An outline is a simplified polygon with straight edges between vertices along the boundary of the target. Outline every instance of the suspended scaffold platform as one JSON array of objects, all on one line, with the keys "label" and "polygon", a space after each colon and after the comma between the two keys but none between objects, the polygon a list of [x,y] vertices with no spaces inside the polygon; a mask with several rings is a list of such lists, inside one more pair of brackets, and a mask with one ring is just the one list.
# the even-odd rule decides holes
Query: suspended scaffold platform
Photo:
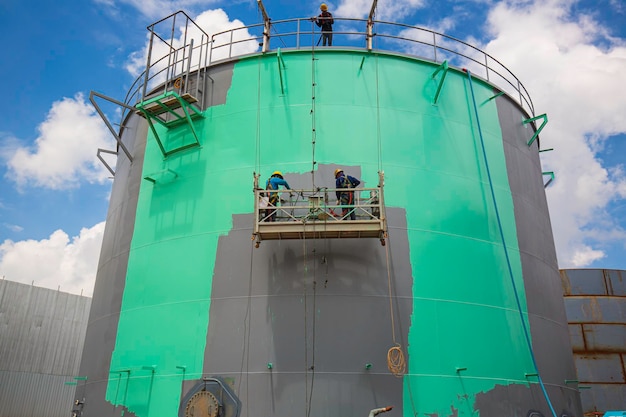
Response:
[{"label": "suspended scaffold platform", "polygon": [[[378,238],[384,247],[387,234],[387,225],[384,207],[382,172],[379,177],[379,185],[373,188],[337,189],[332,188],[264,190],[258,187],[258,177],[255,176],[255,200],[254,208],[255,218],[254,231],[252,237],[258,248],[262,240],[307,239],[364,238]],[[348,206],[339,203],[336,192],[353,192],[353,204]],[[269,203],[271,195],[278,193],[280,198],[276,206]]]}]

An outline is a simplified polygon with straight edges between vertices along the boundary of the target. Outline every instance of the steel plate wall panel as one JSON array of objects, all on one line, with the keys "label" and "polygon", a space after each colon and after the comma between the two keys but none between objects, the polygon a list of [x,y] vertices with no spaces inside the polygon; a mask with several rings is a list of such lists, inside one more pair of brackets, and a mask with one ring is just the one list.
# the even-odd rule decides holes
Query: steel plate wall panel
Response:
[{"label": "steel plate wall panel", "polygon": [[625,405],[622,399],[626,398],[626,385],[622,384],[595,384],[591,386],[586,386],[590,389],[581,390],[581,399],[584,404],[591,404],[595,405],[595,410],[591,409],[592,413],[594,411],[602,415],[602,412],[596,410],[623,410]]},{"label": "steel plate wall panel", "polygon": [[570,335],[572,342],[584,413],[602,413],[609,410],[623,410],[626,403],[626,369],[625,365],[626,345],[626,298],[624,298],[624,271],[599,269],[601,270],[564,270],[560,271]]},{"label": "steel plate wall panel", "polygon": [[622,368],[620,355],[598,354],[588,356],[576,355],[575,360],[579,377],[581,381],[592,381],[602,383],[611,383],[626,382],[624,376]]},{"label": "steel plate wall panel", "polygon": [[619,296],[626,296],[626,274],[622,273],[625,271],[615,270],[604,270],[607,272],[605,273],[606,277],[609,291],[609,294]]},{"label": "steel plate wall panel", "polygon": [[0,417],[45,417],[68,416],[71,410],[75,387],[64,383],[69,381],[74,382],[74,377],[78,375],[78,370],[87,324],[87,318],[91,302],[91,298],[4,280],[0,280]]},{"label": "steel plate wall panel", "polygon": [[583,324],[582,327],[584,331],[585,341],[588,349],[599,351],[613,352],[623,352],[626,348],[626,324]]},{"label": "steel plate wall panel", "polygon": [[572,348],[574,352],[581,351],[585,349],[585,341],[583,335],[583,330],[581,324],[569,324],[568,327],[570,336],[570,340],[572,344]]},{"label": "steel plate wall panel", "polygon": [[69,380],[73,379],[69,376],[51,375],[32,373],[0,371],[0,416],[5,417],[66,417],[70,415],[72,407],[75,386],[64,384]]},{"label": "steel plate wall panel", "polygon": [[626,316],[626,298],[608,297],[595,296],[591,297],[577,297],[567,297],[565,300],[565,305],[568,318],[570,322],[587,323],[596,323],[600,322],[607,323],[623,323]]}]

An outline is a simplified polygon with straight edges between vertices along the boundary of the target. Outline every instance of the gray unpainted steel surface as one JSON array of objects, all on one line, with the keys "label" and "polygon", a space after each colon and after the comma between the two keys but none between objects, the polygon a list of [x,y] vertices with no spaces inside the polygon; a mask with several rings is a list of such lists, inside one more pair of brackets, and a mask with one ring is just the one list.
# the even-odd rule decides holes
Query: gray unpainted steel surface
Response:
[{"label": "gray unpainted steel surface", "polygon": [[[541,162],[539,158],[539,140],[535,140],[529,148],[527,144],[534,133],[532,126],[521,122],[529,117],[508,97],[504,95],[496,98],[496,102],[502,134],[508,177],[513,200],[519,246],[529,318],[533,350],[539,373],[545,385],[549,397],[555,410],[570,415],[582,416],[580,398],[576,387],[565,383],[566,380],[576,380],[576,375],[563,300],[554,242],[543,181]],[[532,384],[532,396],[543,396],[537,385]],[[498,395],[509,395],[510,393],[496,394],[490,397],[493,405],[497,402]],[[544,415],[549,415],[549,409],[543,408]],[[530,377],[530,381],[534,382],[537,378]]]},{"label": "gray unpainted steel surface", "polygon": [[0,279],[0,416],[5,417],[65,417],[69,415],[72,408],[75,386],[65,385],[65,382],[75,382],[74,377],[78,376],[79,363],[87,326],[87,320],[91,299],[87,297]]},{"label": "gray unpainted steel surface", "polygon": [[565,295],[605,295],[626,296],[626,271],[602,269],[568,269],[561,271],[561,278]]},{"label": "gray unpainted steel surface", "polygon": [[[234,216],[232,231],[219,239],[213,283],[210,317],[220,317],[210,321],[205,352],[204,373],[231,380],[245,409],[244,415],[306,415],[306,403],[313,403],[312,415],[362,416],[382,404],[395,404],[397,413],[401,414],[403,382],[389,373],[386,362],[387,350],[393,346],[390,301],[394,309],[396,340],[403,346],[407,345],[408,320],[412,312],[412,280],[405,212],[399,208],[388,208],[390,264],[392,295],[390,300],[385,247],[376,239],[318,239],[287,241],[263,241],[258,249],[253,249],[249,238],[254,220],[252,214]],[[316,173],[317,185],[332,187],[335,165],[321,165]],[[299,180],[296,175],[284,172],[292,188],[307,187],[308,175]],[[323,404],[344,404],[346,408],[323,412]],[[346,173],[360,178],[360,168],[343,166]],[[360,409],[353,409],[353,398],[369,398]]]},{"label": "gray unpainted steel surface", "polygon": [[[85,398],[84,413],[98,415],[104,412],[111,416],[134,416],[122,407],[115,407],[105,400],[111,357],[115,346],[118,323],[125,284],[130,246],[133,234],[139,190],[142,179],[143,162],[149,125],[144,118],[136,114],[131,114],[124,122],[120,135],[126,147],[132,150],[133,163],[128,160],[123,152],[119,152],[115,172],[98,268],[80,368],[80,374],[90,376],[86,386],[76,390],[75,399]],[[212,67],[205,82],[205,89],[209,105],[217,105],[225,102],[228,89],[231,84],[234,61]]]},{"label": "gray unpainted steel surface", "polygon": [[[142,177],[143,160],[148,128],[146,121],[139,116],[132,114],[126,122],[123,136],[124,144],[132,151],[133,163],[129,161],[123,152],[118,153],[115,179],[112,189],[98,268],[89,320],[80,369],[80,374],[90,376],[84,391],[85,404],[83,410],[86,414],[93,413],[100,413],[105,409],[113,407],[105,402],[105,397],[111,357],[115,344],[120,311],[125,282],[131,239],[133,234],[139,188]],[[78,389],[75,399],[80,399]]]},{"label": "gray unpainted steel surface", "polygon": [[575,362],[581,386],[588,388],[580,391],[584,413],[622,410],[626,408],[626,288],[625,281],[626,271],[601,269],[561,270],[561,279],[570,333],[573,346]]}]

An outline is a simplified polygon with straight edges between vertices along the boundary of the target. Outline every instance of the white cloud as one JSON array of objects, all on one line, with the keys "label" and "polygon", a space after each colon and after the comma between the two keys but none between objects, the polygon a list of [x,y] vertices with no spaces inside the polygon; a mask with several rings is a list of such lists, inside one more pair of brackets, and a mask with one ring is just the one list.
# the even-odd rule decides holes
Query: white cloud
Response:
[{"label": "white cloud", "polygon": [[626,94],[616,94],[618,87],[626,85],[626,41],[611,36],[590,16],[571,16],[568,11],[573,1],[565,0],[517,3],[501,2],[490,11],[488,21],[493,38],[483,49],[503,63],[521,79],[531,94],[537,114],[548,113],[549,121],[541,135],[543,147],[556,148],[543,157],[544,170],[555,171],[556,178],[547,191],[560,268],[582,267],[604,257],[599,239],[624,241],[624,232],[617,219],[610,219],[605,210],[609,203],[626,197],[626,177],[622,169],[603,166],[596,153],[612,135],[626,132]]},{"label": "white cloud", "polygon": [[[170,31],[172,22],[168,20],[155,28],[155,32],[177,49],[189,44],[193,38],[194,50],[192,56],[202,60],[203,66],[208,53],[204,47],[201,52],[198,48],[202,44],[206,45],[208,36],[208,41],[215,34],[225,31],[245,27],[244,23],[237,19],[230,21],[228,15],[221,9],[204,11],[193,19],[197,27],[190,23],[185,30],[184,16],[178,16],[177,21],[179,25],[176,39],[171,40],[171,34],[161,33],[161,29]],[[211,62],[228,57],[228,53],[234,56],[255,52],[259,49],[258,43],[246,29],[233,31],[233,43],[232,48],[218,46],[230,43],[230,32],[215,38],[211,55]],[[138,76],[145,70],[149,45],[150,34],[148,34],[145,47],[141,51],[137,51],[131,54],[125,68],[134,76]],[[155,37],[152,47],[151,60],[153,64],[170,53],[170,46]],[[166,59],[149,70],[151,77],[163,70],[169,61]],[[164,71],[149,84],[151,88],[166,81]],[[191,67],[192,71],[198,68],[199,62],[192,58]],[[176,75],[188,67],[180,64],[175,71]],[[206,35],[202,41],[203,31]],[[189,54],[187,49],[185,54]]]},{"label": "white cloud", "polygon": [[167,15],[179,10],[190,10],[196,7],[206,7],[212,4],[216,4],[220,0],[117,0],[96,0],[96,2],[108,9],[112,15],[117,15],[119,12],[119,5],[124,4],[134,8],[147,18],[160,19]]},{"label": "white cloud", "polygon": [[38,127],[39,135],[32,146],[27,147],[13,140],[10,147],[4,142],[2,156],[7,159],[8,170],[6,176],[21,188],[28,185],[56,189],[65,189],[77,187],[83,181],[94,183],[103,182],[108,177],[108,172],[97,158],[96,151],[99,147],[113,149],[114,138],[109,133],[100,117],[90,103],[86,103],[83,95],[79,93],[73,98],[65,98],[53,104],[44,122]]},{"label": "white cloud", "polygon": [[[18,225],[5,223],[4,222],[3,226],[10,230],[14,232],[21,232],[23,229],[24,228]],[[0,208],[2,208],[2,206],[0,203]]]},{"label": "white cloud", "polygon": [[101,222],[90,228],[83,228],[78,236],[71,238],[62,230],[58,230],[52,233],[48,239],[38,240],[27,240],[16,242],[5,240],[0,246],[0,274],[9,280],[67,292],[92,296],[105,222]]},{"label": "white cloud", "polygon": [[[418,9],[424,6],[424,0],[380,0],[377,4],[377,8],[375,14],[375,20],[395,22],[402,21],[402,19],[412,14]],[[333,12],[333,4],[328,2],[326,3],[335,17],[346,18],[366,18],[369,14],[373,0],[342,0]]]}]

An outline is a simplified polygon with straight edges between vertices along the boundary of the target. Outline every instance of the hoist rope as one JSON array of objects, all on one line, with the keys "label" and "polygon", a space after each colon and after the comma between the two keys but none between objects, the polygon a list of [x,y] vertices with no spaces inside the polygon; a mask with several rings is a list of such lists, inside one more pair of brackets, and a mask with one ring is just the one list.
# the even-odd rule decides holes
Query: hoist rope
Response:
[{"label": "hoist rope", "polygon": [[395,323],[393,307],[393,295],[391,279],[391,272],[389,250],[389,244],[385,244],[385,248],[386,262],[388,287],[389,303],[391,323],[392,339],[395,346],[389,349],[387,356],[387,365],[389,370],[394,376],[399,377],[405,373],[406,369],[406,361],[400,344],[396,341],[395,330]]},{"label": "hoist rope", "polygon": [[306,235],[303,235],[303,277],[304,319],[304,357],[305,383],[305,415],[308,416],[309,404],[309,396],[308,373],[309,368],[308,361],[308,344],[306,335],[307,335],[308,322],[307,299],[307,285],[306,287],[307,270]]},{"label": "hoist rope", "polygon": [[[316,248],[314,239],[313,254],[313,280],[312,278],[313,300],[312,334],[311,341],[311,365],[309,365],[309,350],[307,333],[308,331],[308,296],[307,292],[308,264],[306,236],[304,233],[302,237],[303,243],[303,260],[304,264],[303,275],[304,318],[305,380],[305,416],[309,417],[311,413],[315,374],[315,357],[316,317],[315,313],[316,305]],[[314,38],[315,40],[314,23],[312,20],[311,37],[312,46],[311,55],[311,107],[310,111],[311,121],[311,151],[312,155],[311,166],[311,178],[312,190],[316,190],[315,179],[316,164],[315,157],[316,133],[316,103],[315,52]],[[313,235],[315,239],[315,223],[313,223]],[[309,370],[311,374],[310,387],[309,384]]]},{"label": "hoist rope", "polygon": [[380,106],[379,83],[379,57],[377,53],[376,58],[375,72],[376,82],[376,106],[377,140],[378,162],[378,171],[382,173],[382,141],[381,137],[380,114]]},{"label": "hoist rope", "polygon": [[516,284],[510,258],[508,252],[502,224],[500,216],[489,166],[482,132],[480,122],[476,100],[473,88],[473,83],[470,71],[466,70],[468,76],[469,84],[476,120],[485,167],[486,172],[489,184],[500,235],[507,263],[508,271],[516,301],[520,320],[522,325],[526,342],[534,368],[537,374],[537,378],[542,391],[552,413],[553,417],[558,417],[546,391],[543,381],[539,373],[537,362],[533,351],[532,344],[528,330]]},{"label": "hoist rope", "polygon": [[[242,375],[245,361],[246,377],[246,403],[248,403],[249,383],[249,376],[248,374],[249,370],[250,336],[251,329],[250,322],[251,298],[252,300],[251,291],[252,293],[253,270],[254,242],[250,244],[250,250],[249,279],[248,286],[248,294],[245,314],[243,322],[244,332],[244,339],[242,345],[242,354],[240,368],[240,376],[237,390],[241,393],[241,383],[243,379]],[[249,408],[247,404],[245,408]]]},{"label": "hoist rope", "polygon": [[[315,359],[316,325],[316,316],[315,312],[316,306],[316,249],[314,240],[313,259],[313,283],[312,287],[313,291],[313,302],[312,309],[313,313],[312,322],[311,353],[311,363],[309,366],[309,350],[307,333],[308,331],[308,295],[307,291],[308,263],[306,236],[303,236],[303,282],[304,314],[304,323],[305,377],[305,415],[309,417],[311,413],[315,374]],[[311,374],[310,387],[309,384],[309,370]]]},{"label": "hoist rope", "polygon": [[314,40],[315,38],[314,23],[312,20],[311,25],[312,29],[311,30],[312,36],[311,40],[312,44],[311,55],[312,58],[311,63],[311,83],[312,91],[311,89],[312,96],[311,109],[310,113],[311,117],[312,139],[312,166],[311,173],[312,189],[315,190],[316,189],[315,182],[315,174],[316,166],[315,156],[316,134],[316,89],[315,66],[315,47]]},{"label": "hoist rope", "polygon": [[[395,330],[395,321],[393,307],[393,295],[391,279],[391,272],[389,252],[389,244],[385,244],[386,263],[388,287],[389,304],[392,336],[392,340],[395,346],[390,348],[387,355],[387,365],[389,370],[394,376],[399,377],[403,375],[406,371],[406,360],[400,344],[396,341]],[[383,170],[382,155],[382,141],[380,117],[380,99],[379,68],[379,56],[376,54],[375,67],[376,107],[377,148],[378,158],[377,162],[379,174]]]},{"label": "hoist rope", "polygon": [[260,173],[260,165],[261,161],[260,154],[261,116],[260,117],[261,109],[260,111],[261,103],[261,59],[262,55],[259,55],[257,60],[258,66],[257,94],[257,104],[256,127],[255,162],[255,172]]}]

